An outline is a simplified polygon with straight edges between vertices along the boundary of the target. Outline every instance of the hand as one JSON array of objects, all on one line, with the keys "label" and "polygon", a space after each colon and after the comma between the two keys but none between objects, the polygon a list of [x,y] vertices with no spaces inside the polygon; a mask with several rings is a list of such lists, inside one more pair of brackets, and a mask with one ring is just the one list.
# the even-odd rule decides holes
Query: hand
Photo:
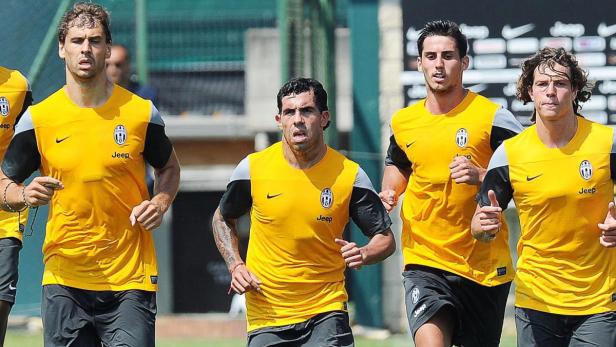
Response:
[{"label": "hand", "polygon": [[473,224],[471,229],[474,237],[478,240],[484,242],[488,242],[494,239],[496,235],[500,230],[502,224],[501,219],[502,209],[499,204],[495,194],[493,190],[488,190],[488,197],[490,201],[490,205],[479,208],[473,219]]},{"label": "hand", "polygon": [[384,190],[378,194],[385,208],[388,213],[396,206],[398,201],[398,197],[395,191],[391,189],[388,189]]},{"label": "hand", "polygon": [[615,204],[613,201],[608,204],[608,212],[605,219],[604,223],[599,223],[598,226],[602,232],[599,240],[601,245],[609,248],[616,247],[616,211]]},{"label": "hand", "polygon": [[252,290],[255,290],[260,293],[262,292],[260,285],[262,282],[251,272],[248,269],[244,263],[240,263],[234,267],[231,273],[231,280],[230,291],[232,290],[240,295]]},{"label": "hand", "polygon": [[453,160],[449,166],[451,178],[458,184],[463,183],[475,185],[481,184],[483,177],[485,174],[485,169],[474,166],[470,160],[463,156],[456,156]]},{"label": "hand", "polygon": [[346,265],[350,268],[358,270],[364,263],[364,256],[361,249],[353,242],[349,242],[345,240],[336,238],[334,241],[341,246],[340,251],[344,260]]},{"label": "hand", "polygon": [[129,217],[132,227],[138,222],[144,229],[149,230],[153,230],[159,226],[162,222],[162,218],[164,213],[159,205],[149,200],[145,200],[137,206],[133,208],[131,213]]},{"label": "hand", "polygon": [[62,182],[54,178],[46,176],[35,177],[24,189],[23,194],[26,205],[36,207],[48,204],[52,197],[55,190],[60,190],[64,188]]}]

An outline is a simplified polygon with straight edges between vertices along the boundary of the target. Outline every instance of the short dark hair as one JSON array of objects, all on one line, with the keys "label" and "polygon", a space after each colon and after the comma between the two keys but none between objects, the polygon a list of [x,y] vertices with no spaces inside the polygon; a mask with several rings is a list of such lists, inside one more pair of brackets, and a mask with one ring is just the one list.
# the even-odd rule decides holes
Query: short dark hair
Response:
[{"label": "short dark hair", "polygon": [[[556,63],[570,69],[570,76],[566,76],[571,83],[573,89],[577,91],[576,97],[573,101],[573,107],[575,115],[579,115],[580,104],[590,99],[591,95],[592,85],[588,80],[588,73],[580,67],[574,55],[561,48],[553,48],[545,47],[522,62],[521,65],[522,73],[517,82],[516,97],[525,104],[532,101],[530,91],[534,82],[534,73],[537,68],[545,70],[546,69],[553,71]],[[536,116],[534,111],[530,121],[535,121]]]},{"label": "short dark hair", "polygon": [[[299,94],[311,91],[313,92],[316,106],[320,112],[328,111],[327,100],[327,93],[320,82],[311,78],[303,78],[294,78],[285,83],[279,91],[277,95],[277,101],[278,113],[281,114],[282,110],[282,98],[286,96]],[[324,130],[329,126],[330,122],[329,122],[324,126]]]},{"label": "short dark hair", "polygon": [[426,38],[430,36],[444,36],[453,38],[456,44],[460,57],[463,57],[467,55],[468,45],[466,36],[461,31],[459,27],[455,22],[447,20],[436,20],[427,23],[421,30],[417,41],[417,45],[420,58],[423,51],[423,44]]},{"label": "short dark hair", "polygon": [[63,44],[69,29],[73,26],[91,28],[99,24],[104,30],[106,43],[110,44],[112,40],[109,23],[109,14],[107,10],[100,5],[92,3],[81,2],[74,4],[73,8],[65,13],[58,27],[58,41]]}]

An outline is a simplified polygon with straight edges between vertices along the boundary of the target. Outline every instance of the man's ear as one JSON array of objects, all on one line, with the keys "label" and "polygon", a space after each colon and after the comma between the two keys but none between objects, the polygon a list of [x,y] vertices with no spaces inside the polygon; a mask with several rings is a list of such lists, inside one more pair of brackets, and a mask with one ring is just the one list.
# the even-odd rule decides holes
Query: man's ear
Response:
[{"label": "man's ear", "polygon": [[528,87],[527,88],[527,92],[531,100],[532,101],[534,102],[535,101],[533,95],[532,90],[532,86]]},{"label": "man's ear", "polygon": [[59,42],[58,45],[58,54],[61,59],[63,59],[65,58],[64,49],[64,44],[63,42]]},{"label": "man's ear", "polygon": [[330,115],[329,111],[325,111],[321,112],[321,127],[323,128],[329,123],[330,119]]},{"label": "man's ear", "polygon": [[467,70],[469,66],[470,62],[470,59],[468,55],[467,55],[462,58],[462,66],[463,70]]}]

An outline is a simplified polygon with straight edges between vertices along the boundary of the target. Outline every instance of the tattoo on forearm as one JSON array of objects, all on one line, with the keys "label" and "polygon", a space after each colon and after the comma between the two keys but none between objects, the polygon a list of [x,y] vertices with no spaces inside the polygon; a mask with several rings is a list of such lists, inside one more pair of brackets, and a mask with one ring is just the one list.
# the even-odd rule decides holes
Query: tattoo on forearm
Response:
[{"label": "tattoo on forearm", "polygon": [[217,248],[225,261],[229,268],[239,261],[242,261],[239,253],[237,232],[235,221],[226,221],[219,213],[215,213],[212,224],[213,232]]}]

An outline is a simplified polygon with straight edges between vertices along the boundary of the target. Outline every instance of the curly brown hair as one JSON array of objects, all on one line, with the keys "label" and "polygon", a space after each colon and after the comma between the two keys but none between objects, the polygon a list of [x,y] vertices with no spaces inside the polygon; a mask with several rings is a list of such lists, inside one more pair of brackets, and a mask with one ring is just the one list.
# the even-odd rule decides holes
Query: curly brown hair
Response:
[{"label": "curly brown hair", "polygon": [[[530,94],[532,86],[534,82],[534,73],[537,68],[541,73],[547,69],[559,75],[563,73],[555,71],[554,66],[558,64],[569,68],[570,72],[570,76],[566,75],[564,76],[571,82],[572,88],[577,91],[576,97],[573,101],[573,109],[576,115],[579,115],[580,104],[590,99],[593,85],[588,80],[588,73],[580,67],[574,55],[561,48],[551,48],[547,47],[540,50],[532,56],[528,58],[521,63],[522,73],[517,82],[516,97],[525,104],[532,101]],[[536,116],[534,111],[531,120],[535,122]]]},{"label": "curly brown hair", "polygon": [[100,5],[92,3],[81,2],[74,4],[73,8],[65,13],[58,27],[58,41],[63,44],[69,29],[74,26],[79,27],[92,28],[99,24],[102,27],[105,34],[105,40],[109,45],[112,41],[109,23],[109,14],[107,10]]}]

